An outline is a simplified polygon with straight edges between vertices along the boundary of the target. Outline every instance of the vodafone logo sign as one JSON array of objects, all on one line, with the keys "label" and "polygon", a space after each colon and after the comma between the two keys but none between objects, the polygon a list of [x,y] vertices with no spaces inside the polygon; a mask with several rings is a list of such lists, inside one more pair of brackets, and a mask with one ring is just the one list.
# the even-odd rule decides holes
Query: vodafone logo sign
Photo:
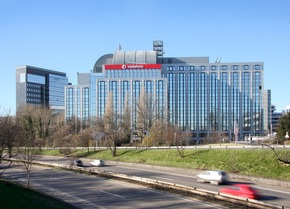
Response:
[{"label": "vodafone logo sign", "polygon": [[114,64],[110,65],[105,65],[105,69],[108,70],[117,70],[134,69],[161,69],[161,64]]},{"label": "vodafone logo sign", "polygon": [[144,67],[144,65],[136,64],[132,64],[130,65],[122,65],[122,69],[143,69]]}]

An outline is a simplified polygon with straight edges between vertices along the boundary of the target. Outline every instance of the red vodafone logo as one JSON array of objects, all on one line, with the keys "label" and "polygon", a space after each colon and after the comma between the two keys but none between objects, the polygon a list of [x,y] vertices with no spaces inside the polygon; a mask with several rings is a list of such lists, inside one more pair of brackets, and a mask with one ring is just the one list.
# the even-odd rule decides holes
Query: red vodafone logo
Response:
[{"label": "red vodafone logo", "polygon": [[161,69],[161,64],[107,64],[109,65],[105,65],[105,69],[108,70],[117,70],[134,69]]}]

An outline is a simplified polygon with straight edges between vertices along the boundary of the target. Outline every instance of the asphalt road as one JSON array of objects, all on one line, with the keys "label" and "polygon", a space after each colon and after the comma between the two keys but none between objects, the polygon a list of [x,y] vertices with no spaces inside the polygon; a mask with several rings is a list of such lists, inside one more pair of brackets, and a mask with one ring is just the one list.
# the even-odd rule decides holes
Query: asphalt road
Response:
[{"label": "asphalt road", "polygon": [[[234,184],[239,183],[245,183],[250,185],[258,190],[262,197],[258,200],[281,206],[285,206],[290,207],[290,188],[285,188],[273,185],[259,184],[253,182],[247,181],[238,181],[234,179],[230,179],[230,182],[226,185],[213,185],[206,183],[201,183],[197,182],[195,174],[198,174],[194,172],[190,173],[184,172],[184,170],[166,170],[154,167],[150,168],[143,167],[123,165],[108,165],[97,169],[120,173],[147,178],[172,183],[183,185],[195,188],[203,189],[211,191],[219,192],[222,187],[229,187]],[[89,165],[88,163],[85,164]]]},{"label": "asphalt road", "polygon": [[[174,208],[190,209],[194,208],[198,209],[225,208],[214,203],[208,203],[196,199],[184,197],[177,195],[159,191],[142,186],[95,176],[85,175],[67,171],[37,166],[33,166],[33,170],[31,173],[31,187],[55,196],[68,202],[80,208],[84,208],[88,209],[92,208],[113,209],[117,208],[120,209],[144,209],[157,208],[176,209]],[[5,171],[4,175],[8,178],[16,181],[25,183],[26,179],[26,174],[22,166],[15,165]],[[60,159],[59,158],[58,163],[68,163],[68,160]],[[107,166],[103,168],[108,168],[111,166]],[[112,166],[111,168],[116,167],[118,166]]]},{"label": "asphalt road", "polygon": [[[122,163],[107,162],[106,166],[102,167],[97,167],[97,169],[108,171],[136,176],[141,177],[183,185],[217,192],[223,187],[228,187],[236,183],[246,183],[257,189],[262,196],[260,200],[266,202],[280,206],[285,206],[290,207],[290,188],[281,187],[273,185],[267,184],[259,184],[249,181],[238,181],[235,179],[229,179],[231,180],[228,185],[221,185],[217,186],[204,183],[197,183],[195,175],[197,174],[195,170],[186,171],[182,169],[169,169],[152,166],[153,167],[143,165]],[[62,164],[67,164],[70,160],[63,158],[59,158],[47,156],[41,159],[46,161],[54,162]],[[90,167],[90,159],[82,159],[85,166]]]}]

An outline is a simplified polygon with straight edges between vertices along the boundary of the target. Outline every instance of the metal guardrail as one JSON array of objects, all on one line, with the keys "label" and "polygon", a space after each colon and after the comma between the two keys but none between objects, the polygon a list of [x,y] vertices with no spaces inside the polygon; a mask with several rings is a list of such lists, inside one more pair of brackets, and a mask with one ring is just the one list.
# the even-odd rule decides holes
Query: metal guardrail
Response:
[{"label": "metal guardrail", "polygon": [[[69,165],[65,165],[56,163],[45,162],[37,161],[32,162],[37,165],[52,167],[68,170],[73,170],[79,172],[83,172],[89,174],[96,175],[109,178],[113,178],[132,182],[145,185],[156,188],[156,189],[160,189],[177,193],[182,193],[186,195],[196,195],[212,199],[228,202],[235,204],[243,205],[248,207],[266,209],[290,209],[290,207],[276,205],[269,203],[252,199],[245,198],[224,194],[218,192],[214,192],[182,185],[161,181],[140,177],[117,173],[114,172],[102,171],[95,169],[81,167]],[[11,161],[22,161],[17,159],[5,159]]]},{"label": "metal guardrail", "polygon": [[[204,145],[198,145],[182,146],[183,149],[271,149],[265,145],[261,144],[250,144],[246,143],[232,144],[226,144],[220,143],[222,144]],[[117,149],[177,149],[177,147],[175,146],[153,146],[149,147],[143,146],[123,146],[121,147],[117,147]],[[68,149],[77,150],[106,150],[109,148],[107,147],[100,147],[96,146],[98,147],[71,147]],[[273,144],[272,147],[276,149],[290,149],[290,145],[279,145]],[[48,150],[53,149],[57,150],[58,149],[64,149],[64,147],[42,147],[43,150]],[[180,145],[179,148],[181,148]]]}]

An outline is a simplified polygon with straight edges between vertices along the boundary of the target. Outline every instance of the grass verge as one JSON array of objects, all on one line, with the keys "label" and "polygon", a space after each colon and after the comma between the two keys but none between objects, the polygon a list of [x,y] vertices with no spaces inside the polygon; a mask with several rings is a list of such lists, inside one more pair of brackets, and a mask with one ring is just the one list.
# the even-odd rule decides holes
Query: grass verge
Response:
[{"label": "grass verge", "polygon": [[[113,157],[109,150],[100,150],[94,151],[78,150],[70,154],[77,157],[98,158],[109,160],[157,165],[193,169],[220,169],[232,173],[267,178],[290,181],[290,166],[279,161],[277,159],[273,151],[269,149],[250,149],[252,150],[244,149],[187,149],[183,150],[183,157],[180,156],[177,150],[173,149],[117,149],[117,156]],[[290,150],[276,150],[279,157],[290,162]],[[46,150],[41,153],[49,155],[59,155],[59,152]]]},{"label": "grass verge", "polygon": [[11,209],[51,209],[70,209],[74,208],[74,207],[64,202],[49,196],[44,195],[38,192],[28,189],[25,188],[15,183],[10,182],[3,179],[0,179],[0,208]]}]

